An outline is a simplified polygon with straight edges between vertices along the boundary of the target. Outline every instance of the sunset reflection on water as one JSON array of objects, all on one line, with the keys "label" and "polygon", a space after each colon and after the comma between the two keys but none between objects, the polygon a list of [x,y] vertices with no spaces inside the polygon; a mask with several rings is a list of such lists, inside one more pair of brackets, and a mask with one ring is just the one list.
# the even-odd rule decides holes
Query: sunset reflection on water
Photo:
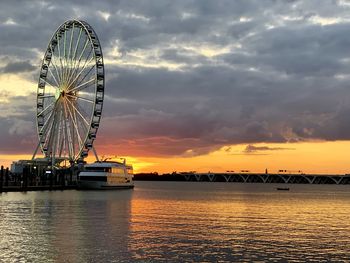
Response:
[{"label": "sunset reflection on water", "polygon": [[290,185],[291,190],[287,192],[276,191],[276,185],[219,183],[145,182],[137,182],[134,190],[103,192],[90,191],[40,192],[2,194],[0,198],[0,260],[12,262],[20,260],[43,262],[108,262],[146,261],[199,261],[203,262],[240,260],[245,261],[324,261],[328,260],[337,261],[350,259],[350,252],[347,248],[350,241],[350,222],[348,218],[350,211],[350,186],[324,186]]},{"label": "sunset reflection on water", "polygon": [[291,186],[291,192],[277,192],[274,185],[252,185],[202,184],[195,183],[184,185],[180,183],[177,187],[169,189],[149,189],[139,193],[143,198],[132,200],[132,230],[133,242],[129,247],[141,258],[147,257],[148,253],[152,250],[152,257],[161,259],[165,257],[201,261],[244,259],[248,261],[252,259],[299,260],[308,259],[312,260],[339,259],[349,258],[350,253],[345,249],[350,240],[350,226],[348,218],[350,210],[350,195],[348,187],[312,186]]}]

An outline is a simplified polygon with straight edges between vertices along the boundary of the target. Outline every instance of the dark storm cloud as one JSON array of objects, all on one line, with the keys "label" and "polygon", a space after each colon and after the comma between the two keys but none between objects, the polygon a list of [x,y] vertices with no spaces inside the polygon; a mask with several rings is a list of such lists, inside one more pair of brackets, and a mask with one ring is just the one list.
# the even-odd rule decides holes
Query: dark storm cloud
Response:
[{"label": "dark storm cloud", "polygon": [[[88,21],[98,34],[104,51],[106,64],[106,98],[102,122],[97,141],[98,146],[105,149],[113,147],[122,154],[183,155],[188,156],[206,153],[225,145],[243,143],[251,145],[261,142],[290,142],[314,139],[329,140],[350,139],[350,124],[347,120],[350,112],[349,70],[350,62],[350,10],[350,6],[340,1],[262,1],[258,0],[224,1],[199,0],[173,1],[69,1],[6,1],[2,4],[0,14],[0,53],[3,58],[0,68],[2,73],[33,73],[38,66],[52,33],[65,19],[78,18]],[[10,120],[4,117],[1,121],[3,132],[12,138],[35,138],[35,133],[25,136],[32,112],[22,113],[27,109],[33,109],[27,98],[22,107],[11,111],[18,114]],[[12,104],[4,104],[3,110],[9,110]]]},{"label": "dark storm cloud", "polygon": [[2,70],[3,73],[16,73],[32,71],[36,69],[36,67],[29,63],[31,62],[28,61],[24,61],[20,62],[11,62],[6,65]]},{"label": "dark storm cloud", "polygon": [[29,154],[33,152],[37,143],[37,139],[35,129],[35,113],[34,109],[35,103],[35,94],[33,93],[26,96],[9,96],[9,94],[2,92],[0,96],[5,101],[0,104],[0,132],[2,136],[0,136],[0,154]]}]

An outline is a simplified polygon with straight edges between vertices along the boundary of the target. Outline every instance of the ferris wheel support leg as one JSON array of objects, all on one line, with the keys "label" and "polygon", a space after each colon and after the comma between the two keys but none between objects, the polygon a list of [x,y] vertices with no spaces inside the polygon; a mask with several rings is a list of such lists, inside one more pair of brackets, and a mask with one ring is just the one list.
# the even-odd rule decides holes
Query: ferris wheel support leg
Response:
[{"label": "ferris wheel support leg", "polygon": [[39,148],[40,144],[40,139],[39,142],[33,154],[32,159],[33,161],[35,157]]},{"label": "ferris wheel support leg", "polygon": [[94,147],[95,146],[92,146],[92,150],[95,156],[97,162],[101,162],[100,161],[98,157],[97,153]]},{"label": "ferris wheel support leg", "polygon": [[[56,173],[55,160],[54,156],[51,155],[51,177],[53,177],[57,174]],[[51,178],[53,179],[55,178]],[[55,180],[56,182],[56,179]]]}]

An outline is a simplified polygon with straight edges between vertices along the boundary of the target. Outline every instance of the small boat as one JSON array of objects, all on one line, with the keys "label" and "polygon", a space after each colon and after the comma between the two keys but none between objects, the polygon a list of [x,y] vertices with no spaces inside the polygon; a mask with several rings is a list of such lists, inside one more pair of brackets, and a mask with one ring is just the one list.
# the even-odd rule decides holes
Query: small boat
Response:
[{"label": "small boat", "polygon": [[276,190],[283,191],[289,191],[290,189],[286,187],[285,188],[281,187],[277,187]]},{"label": "small boat", "polygon": [[111,189],[125,189],[134,187],[133,178],[133,169],[131,165],[127,165],[125,162],[106,161],[89,164],[84,165],[84,169],[79,173],[78,180],[78,188],[81,189],[110,190]]}]

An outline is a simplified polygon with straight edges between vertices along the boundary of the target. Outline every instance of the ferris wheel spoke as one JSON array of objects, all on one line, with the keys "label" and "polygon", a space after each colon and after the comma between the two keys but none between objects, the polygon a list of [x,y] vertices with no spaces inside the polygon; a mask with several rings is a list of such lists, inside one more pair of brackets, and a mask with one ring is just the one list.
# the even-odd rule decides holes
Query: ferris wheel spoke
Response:
[{"label": "ferris wheel spoke", "polygon": [[[79,127],[78,124],[77,120],[76,111],[74,107],[73,108],[73,103],[69,103],[71,104],[71,112],[73,117],[72,121],[73,120],[75,124],[75,127],[79,128],[77,127]],[[80,130],[78,129],[77,129],[78,131]]]},{"label": "ferris wheel spoke", "polygon": [[[80,72],[76,75],[74,79],[72,81],[72,77],[75,76],[73,75],[79,71],[80,64],[78,64],[78,65],[75,70],[74,70],[72,75],[67,82],[69,88],[76,80],[77,80],[82,73],[86,67],[94,58],[94,56],[92,56],[89,60],[88,64],[87,62],[86,64],[87,60],[85,62]],[[93,68],[95,65],[94,63]]]},{"label": "ferris wheel spoke", "polygon": [[[65,127],[65,121],[63,121],[62,126],[63,124],[62,131],[63,129],[62,142],[61,141],[62,146],[59,154],[59,158],[60,156],[61,158],[63,153],[63,157],[66,158],[67,156],[67,149],[68,147],[66,141],[67,143],[66,136],[67,138],[67,133]],[[71,159],[71,157],[69,153],[68,154],[69,159]]]},{"label": "ferris wheel spoke", "polygon": [[[79,110],[78,112],[76,108],[74,108],[73,113],[75,120],[76,125],[77,127],[81,127],[81,130],[84,135],[88,130],[88,125],[86,125],[85,121],[84,123],[85,117],[84,119],[80,113],[79,115]],[[75,113],[78,113],[78,116],[81,118],[77,118],[77,114]]]},{"label": "ferris wheel spoke", "polygon": [[95,96],[95,92],[94,91],[90,92],[92,91],[80,91],[76,93],[75,96],[81,96],[83,95],[87,97],[87,98],[91,98],[91,99]]},{"label": "ferris wheel spoke", "polygon": [[59,57],[55,56],[57,55],[52,55],[51,63],[52,63],[54,67],[56,72],[57,78],[59,81],[59,83],[62,83],[63,80],[61,79],[63,78],[62,69],[59,62]]},{"label": "ferris wheel spoke", "polygon": [[84,121],[87,125],[87,126],[91,125],[89,123],[85,118],[80,112],[74,105],[71,101],[67,100],[73,108]]},{"label": "ferris wheel spoke", "polygon": [[75,153],[72,146],[73,145],[73,141],[71,133],[71,128],[70,123],[68,127],[67,122],[69,121],[66,121],[65,126],[67,136],[66,137],[66,143],[69,157],[72,161],[74,159]]},{"label": "ferris wheel spoke", "polygon": [[[89,39],[87,36],[86,39],[83,49],[80,54],[78,61],[78,63],[79,64],[75,65],[75,68],[73,72],[75,73],[78,72],[79,68],[80,68],[80,64],[82,59],[82,57],[86,49],[88,42],[89,44]],[[89,53],[87,57],[87,58],[90,57],[91,51],[92,53],[92,48],[91,48]]]},{"label": "ferris wheel spoke", "polygon": [[[77,81],[78,81],[79,78],[84,71],[86,66],[85,64],[84,66],[81,70],[76,76],[73,81],[71,81],[68,85],[69,90],[73,84]],[[96,65],[95,64],[91,66],[91,67],[84,76],[79,82],[79,83],[85,79],[87,75],[89,75],[91,71]],[[93,60],[93,57],[92,58]]]},{"label": "ferris wheel spoke", "polygon": [[79,149],[80,149],[83,143],[82,142],[79,130],[77,125],[76,118],[74,115],[74,111],[73,113],[69,108],[68,106],[68,110],[71,117],[71,119],[75,128],[76,133],[78,138],[79,144]]},{"label": "ferris wheel spoke", "polygon": [[[68,77],[69,77],[71,70],[71,61],[70,57],[71,41],[69,45],[68,43],[67,36],[69,30],[66,30],[65,33],[65,41],[66,51],[65,56],[66,68],[65,66],[66,72],[66,82],[68,81]],[[71,34],[71,39],[72,37],[72,32]]]},{"label": "ferris wheel spoke", "polygon": [[[68,80],[68,86],[72,85],[74,82],[78,80],[79,76],[78,77],[77,79],[74,79],[74,81],[71,81],[73,76],[78,72],[79,72],[80,68],[80,65],[77,66],[79,67],[77,67],[73,70],[71,75]],[[87,58],[84,63],[82,68],[81,69],[83,72],[85,68],[90,62],[91,62],[94,57],[93,54],[90,59],[91,51],[90,49],[90,52],[87,57]],[[90,58],[88,63],[87,64],[87,59]]]},{"label": "ferris wheel spoke", "polygon": [[69,49],[68,58],[72,57],[71,56],[72,46],[72,42],[74,34],[74,29],[75,25],[74,22],[72,27],[70,39]]},{"label": "ferris wheel spoke", "polygon": [[59,39],[58,34],[56,34],[57,43],[58,51],[58,56],[60,63],[61,80],[62,83],[64,80],[63,69],[64,69],[62,61],[61,53],[60,42],[60,37]]},{"label": "ferris wheel spoke", "polygon": [[61,135],[59,143],[59,148],[58,155],[60,159],[62,157],[62,153],[65,146],[64,143],[64,138],[65,134],[64,130],[64,126],[63,109],[63,105],[61,108],[61,114],[60,125]]},{"label": "ferris wheel spoke", "polygon": [[64,35],[60,38],[59,42],[62,41],[61,46],[62,44],[63,48],[61,55],[60,53],[60,58],[62,69],[61,67],[62,73],[62,79],[63,83],[65,83],[67,78],[66,73],[67,69],[66,56],[66,44],[65,39],[66,31],[64,31]]},{"label": "ferris wheel spoke", "polygon": [[83,55],[89,42],[89,38],[87,37],[86,36],[86,40],[83,48],[79,56],[78,63],[78,65],[74,68],[78,68],[80,67],[80,63]]},{"label": "ferris wheel spoke", "polygon": [[59,105],[58,108],[58,116],[57,120],[56,129],[55,128],[56,132],[54,148],[54,153],[56,156],[57,151],[59,148],[59,143],[61,135],[60,129],[61,115],[61,111]]},{"label": "ferris wheel spoke", "polygon": [[66,107],[66,102],[64,99],[63,103],[64,115],[65,122],[64,120],[64,129],[65,139],[65,143],[68,153],[69,159],[72,160],[72,153],[71,151],[69,137],[70,139],[70,133],[67,127],[67,119],[68,119]]},{"label": "ferris wheel spoke", "polygon": [[76,133],[78,138],[79,146],[78,152],[82,147],[83,145],[83,143],[80,133],[79,128],[76,122],[76,115],[75,118],[74,122],[75,126],[74,125]]},{"label": "ferris wheel spoke", "polygon": [[[93,50],[92,46],[91,48],[90,46],[90,50],[88,54],[87,55],[86,57],[85,55],[85,59],[83,63],[83,67],[82,68],[86,67],[84,66],[88,64],[89,64],[94,57],[94,54],[92,54]],[[80,63],[77,68],[77,72],[80,68]]]},{"label": "ferris wheel spoke", "polygon": [[56,156],[56,154],[59,149],[59,143],[61,135],[60,125],[61,119],[61,115],[60,107],[58,107],[58,115],[55,130],[55,136],[53,140],[53,147],[54,145],[53,152],[54,156]]},{"label": "ferris wheel spoke", "polygon": [[87,37],[86,36],[86,40],[83,48],[80,54],[78,62],[79,61],[80,62],[84,53],[89,42],[89,38]]},{"label": "ferris wheel spoke", "polygon": [[93,86],[96,84],[95,82],[91,82],[87,84],[85,82],[84,86],[83,84],[80,85],[81,87],[75,89],[74,91],[76,92],[81,91],[88,88],[88,87]]},{"label": "ferris wheel spoke", "polygon": [[55,131],[54,126],[56,126],[56,124],[57,112],[54,112],[53,117],[49,130],[47,132],[48,135],[47,146],[49,154],[50,153],[50,151],[52,156],[53,142],[55,134]]},{"label": "ferris wheel spoke", "polygon": [[56,112],[55,114],[56,105],[55,103],[54,110],[50,112],[50,116],[48,117],[46,122],[44,123],[43,128],[41,131],[44,131],[46,127],[50,127],[48,125],[52,120],[53,122]]},{"label": "ferris wheel spoke", "polygon": [[75,24],[73,22],[72,30],[69,31],[71,31],[70,40],[68,55],[69,65],[70,63],[68,71],[68,75],[69,77],[71,73],[73,68],[72,50],[73,39],[74,35]]},{"label": "ferris wheel spoke", "polygon": [[64,150],[65,146],[65,139],[64,122],[65,122],[64,118],[63,105],[61,105],[61,112],[60,127],[60,137],[59,146],[59,150],[58,154],[61,159],[62,155],[62,154]]},{"label": "ferris wheel spoke", "polygon": [[[65,128],[66,138],[66,143],[68,150],[69,157],[72,161],[74,158],[75,154],[72,148],[72,142],[71,129],[67,127],[67,122],[66,120],[64,124]],[[64,105],[65,119],[68,120],[69,120],[68,113],[69,115],[67,108],[68,106],[66,101],[64,98]]]},{"label": "ferris wheel spoke", "polygon": [[[77,104],[77,109],[81,112],[86,115],[88,115],[84,110],[83,108],[78,105],[80,104]],[[90,127],[90,125],[85,125],[85,123],[82,123],[83,129],[84,127],[85,132],[88,132]],[[83,119],[79,122],[81,122],[85,119]]]},{"label": "ferris wheel spoke", "polygon": [[65,30],[64,33],[63,44],[64,42],[64,56],[63,54],[65,65],[65,69],[64,67],[65,71],[65,76],[67,73],[67,67],[68,69],[67,64],[67,55],[66,50],[67,34],[67,30]]},{"label": "ferris wheel spoke", "polygon": [[93,104],[96,103],[92,100],[78,96],[74,95],[67,94],[67,96],[77,99],[88,102]]},{"label": "ferris wheel spoke", "polygon": [[54,81],[56,84],[58,88],[60,85],[52,71],[51,71],[50,67],[48,67],[48,71],[52,76],[54,80]]},{"label": "ferris wheel spoke", "polygon": [[[47,106],[39,113],[36,115],[39,116],[41,115],[46,111],[52,106],[54,106],[55,102],[50,103],[48,106]],[[53,107],[52,110],[54,109]]]},{"label": "ferris wheel spoke", "polygon": [[40,128],[40,132],[44,132],[44,131],[46,128],[49,122],[50,122],[53,115],[54,111],[51,111],[49,116],[46,121],[43,125],[41,129]]},{"label": "ferris wheel spoke", "polygon": [[58,69],[57,68],[57,67],[53,61],[52,59],[51,62],[52,66],[53,64],[54,70],[50,70],[51,75],[56,77],[56,82],[58,85],[59,87],[61,83],[62,83],[60,74]]},{"label": "ferris wheel spoke", "polygon": [[52,115],[50,119],[49,119],[44,127],[43,125],[43,129],[40,130],[41,136],[39,136],[39,139],[43,146],[47,143],[49,135],[49,131],[51,126],[47,125],[50,124],[51,124],[53,120]]},{"label": "ferris wheel spoke", "polygon": [[52,98],[56,96],[54,95],[42,95],[44,96],[39,96],[39,98]]},{"label": "ferris wheel spoke", "polygon": [[66,31],[67,33],[66,29],[64,32],[63,45],[64,50],[63,51],[63,56],[66,60]]},{"label": "ferris wheel spoke", "polygon": [[73,55],[73,66],[72,75],[74,71],[76,66],[77,61],[76,60],[77,50],[80,43],[81,37],[83,30],[83,28],[80,28],[80,29],[77,42],[75,46],[74,52]]},{"label": "ferris wheel spoke", "polygon": [[59,158],[63,157],[62,156],[62,152],[63,153],[65,157],[65,151],[64,151],[66,147],[65,144],[65,132],[62,132],[62,136],[60,144],[61,146],[59,153]]},{"label": "ferris wheel spoke", "polygon": [[[56,129],[55,129],[57,121],[57,111],[55,111],[53,115],[52,123],[51,124],[49,129],[50,133],[49,131],[51,137],[50,140],[51,138],[51,142],[52,144],[52,140],[54,139]],[[51,147],[52,149],[52,145],[51,143]]]},{"label": "ferris wheel spoke", "polygon": [[52,47],[52,44],[50,44],[49,47],[51,51],[51,59],[50,61],[51,63],[54,67],[60,83],[61,81],[61,77],[58,71],[56,63],[56,59],[53,58],[55,57],[54,54]]},{"label": "ferris wheel spoke", "polygon": [[41,79],[47,83],[49,85],[55,89],[56,89],[58,88],[46,79],[48,78],[39,78]]},{"label": "ferris wheel spoke", "polygon": [[96,65],[91,66],[90,68],[87,72],[79,81],[76,85],[80,85],[91,72],[93,68],[94,70],[95,66]]},{"label": "ferris wheel spoke", "polygon": [[[72,142],[71,146],[72,150],[74,156],[76,156],[76,148],[75,141],[76,143],[75,129],[73,121],[73,115],[70,119],[69,117],[70,132],[71,136],[71,144]],[[68,108],[70,111],[69,107],[69,105]],[[66,104],[68,105],[68,103]]]},{"label": "ferris wheel spoke", "polygon": [[49,84],[47,85],[51,87],[55,90],[58,88],[50,82],[49,83],[47,79],[41,79],[44,80],[46,84]]},{"label": "ferris wheel spoke", "polygon": [[78,40],[76,44],[73,56],[74,60],[74,62],[76,61],[76,57],[77,49],[80,43],[81,36],[83,31],[83,28],[80,28],[80,31],[78,36]]},{"label": "ferris wheel spoke", "polygon": [[64,102],[64,110],[65,120],[64,124],[65,134],[65,143],[68,153],[69,159],[72,160],[74,159],[74,154],[72,148],[72,144],[73,144],[72,140],[71,131],[69,127],[66,126],[69,125],[68,120],[68,113],[66,107],[67,109],[67,104],[65,100],[63,100]]},{"label": "ferris wheel spoke", "polygon": [[[93,78],[75,87],[74,88],[69,90],[69,92],[78,91],[84,89],[89,86],[93,85],[95,83],[91,83],[97,79]],[[84,87],[85,86],[87,87]]]}]

